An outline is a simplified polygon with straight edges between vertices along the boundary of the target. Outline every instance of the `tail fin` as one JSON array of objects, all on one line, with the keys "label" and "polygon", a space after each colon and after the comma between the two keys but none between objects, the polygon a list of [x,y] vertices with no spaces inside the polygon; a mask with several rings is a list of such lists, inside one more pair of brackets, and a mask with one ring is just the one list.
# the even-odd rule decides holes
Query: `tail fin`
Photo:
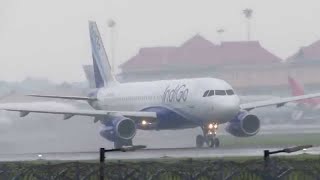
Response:
[{"label": "tail fin", "polygon": [[111,67],[101,38],[96,22],[92,21],[89,21],[90,40],[91,40],[92,55],[93,61],[94,75],[97,89],[98,88],[115,84],[117,82],[113,75],[111,71]]},{"label": "tail fin", "polygon": [[[292,93],[293,96],[297,96],[304,95],[305,93],[303,85],[301,84],[293,78],[289,76],[288,75],[288,80]],[[314,98],[312,99],[308,99],[297,101],[300,103],[308,104],[312,106],[316,105],[317,104],[315,99]]]},{"label": "tail fin", "polygon": [[288,75],[288,80],[291,90],[293,96],[305,95],[304,94],[304,89],[303,85],[298,82],[293,78],[289,76]]}]

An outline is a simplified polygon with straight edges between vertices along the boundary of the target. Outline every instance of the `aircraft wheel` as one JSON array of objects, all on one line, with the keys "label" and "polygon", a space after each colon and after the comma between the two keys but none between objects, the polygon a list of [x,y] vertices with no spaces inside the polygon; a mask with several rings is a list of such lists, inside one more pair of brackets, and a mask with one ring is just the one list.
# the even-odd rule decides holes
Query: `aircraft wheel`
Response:
[{"label": "aircraft wheel", "polygon": [[197,148],[199,148],[203,147],[204,143],[204,137],[202,135],[198,135],[196,138],[196,144]]},{"label": "aircraft wheel", "polygon": [[208,146],[209,147],[214,148],[215,146],[215,142],[213,138],[209,138],[207,142]]},{"label": "aircraft wheel", "polygon": [[218,138],[215,138],[215,148],[218,148],[220,146],[220,142]]},{"label": "aircraft wheel", "polygon": [[209,138],[207,143],[208,145],[208,147],[214,148],[218,148],[220,146],[220,142],[218,138],[211,137],[213,138]]}]

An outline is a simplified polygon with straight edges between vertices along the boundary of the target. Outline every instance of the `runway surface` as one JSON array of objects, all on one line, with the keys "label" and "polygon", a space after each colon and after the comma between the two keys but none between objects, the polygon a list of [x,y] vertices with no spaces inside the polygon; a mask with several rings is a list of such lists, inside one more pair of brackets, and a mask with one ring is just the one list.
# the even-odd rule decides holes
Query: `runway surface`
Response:
[{"label": "runway surface", "polygon": [[[0,161],[13,161],[34,160],[38,159],[38,154],[43,154],[43,159],[52,160],[98,160],[98,152],[91,152],[96,151],[101,147],[112,148],[114,144],[104,139],[99,135],[100,123],[92,123],[92,119],[85,117],[79,117],[66,121],[62,121],[60,116],[52,115],[34,114],[20,119],[16,113],[4,112],[0,116]],[[137,131],[137,135],[134,139],[134,144],[139,144],[146,145],[153,150],[143,150],[135,152],[119,153],[113,153],[107,154],[107,159],[139,159],[169,157],[183,158],[194,157],[192,158],[203,157],[217,157],[240,156],[262,156],[264,149],[254,148],[246,148],[247,146],[241,144],[242,138],[237,138],[227,133],[224,129],[225,125],[221,125],[218,130],[218,136],[226,136],[231,137],[233,141],[243,146],[237,148],[233,147],[221,147],[225,149],[208,149],[182,148],[183,147],[194,147],[195,143],[195,137],[202,132],[200,128],[181,130],[147,131]],[[262,135],[287,134],[292,135],[297,134],[319,134],[320,123],[312,124],[282,124],[262,125],[260,131],[256,136]],[[312,150],[307,153],[319,153],[318,149]],[[46,152],[62,152],[60,153],[44,153]],[[263,147],[255,144],[254,147]],[[279,146],[270,146],[273,148]]]},{"label": "runway surface", "polygon": [[[112,144],[103,139],[96,141],[95,138],[101,138],[96,134],[87,132],[88,127],[77,128],[79,132],[65,129],[63,133],[61,128],[59,133],[55,132],[55,136],[48,136],[54,134],[47,131],[46,133],[37,128],[37,130],[24,133],[14,131],[10,131],[10,133],[4,134],[0,137],[0,161],[18,161],[35,160],[39,159],[38,155],[41,154],[43,159],[48,160],[99,160],[98,148],[102,147],[111,148]],[[189,148],[194,146],[194,138],[199,132],[198,128],[189,130],[175,131],[139,131],[135,139],[135,144],[146,144],[150,149],[141,150],[134,152],[125,152],[127,153],[117,152],[106,154],[107,159],[137,159],[160,158],[188,158],[219,157],[246,156],[263,156],[263,150],[266,148],[256,148],[237,147],[222,147],[218,149],[203,148],[205,149]],[[312,125],[271,125],[263,126],[259,134],[295,134],[298,132],[304,134],[319,133],[320,124],[314,124]],[[305,153],[312,154],[320,154],[320,148],[310,148]],[[80,132],[86,132],[83,136],[79,137]],[[279,146],[270,146],[271,150]],[[297,153],[293,153],[293,155],[303,153],[302,151]],[[226,134],[223,130],[220,134],[224,135]],[[21,134],[20,137],[16,134]],[[241,141],[241,138],[236,140]],[[8,136],[10,134],[15,136]]]},{"label": "runway surface", "polygon": [[[254,156],[259,156],[263,157],[263,151],[266,149],[259,148],[249,149],[251,148],[231,149],[227,149],[219,148],[221,149],[201,148],[190,148],[175,148],[153,149],[144,149],[135,151],[127,152],[112,152],[106,153],[106,159],[113,160],[128,160],[141,159],[176,158],[221,158],[225,157]],[[41,153],[12,154],[0,154],[0,161],[21,161],[46,160],[69,160],[73,161],[78,160],[99,160],[99,152],[97,151],[95,152],[63,152]],[[289,154],[285,153],[281,153],[277,155],[287,155],[310,154],[314,154],[312,155],[320,154],[320,147],[315,147],[309,149]],[[268,150],[278,150],[282,148],[268,148]]]}]

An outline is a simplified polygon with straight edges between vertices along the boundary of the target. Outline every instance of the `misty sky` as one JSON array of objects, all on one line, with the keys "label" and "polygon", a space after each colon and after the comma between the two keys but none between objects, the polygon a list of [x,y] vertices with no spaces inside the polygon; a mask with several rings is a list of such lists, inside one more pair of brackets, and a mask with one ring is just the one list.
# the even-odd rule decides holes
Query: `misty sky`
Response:
[{"label": "misty sky", "polygon": [[217,44],[221,38],[215,31],[223,27],[226,31],[223,36],[223,40],[230,41],[234,40],[238,41],[246,39],[246,22],[241,10],[251,7],[254,11],[252,22],[252,39],[260,41],[262,45],[282,58],[288,57],[300,47],[320,39],[320,24],[318,20],[320,16],[320,1],[314,0],[222,0],[108,0],[0,0],[0,79],[9,81],[22,80],[27,76],[42,78],[47,78],[56,82],[69,81],[80,81],[85,79],[82,69],[82,65],[91,63],[91,55],[88,32],[88,19],[96,20],[98,24],[108,51],[110,52],[111,34],[107,26],[108,19],[113,18],[117,23],[114,35],[115,39],[115,57],[118,65],[137,53],[140,47],[157,46],[179,45],[193,35],[199,33]]}]

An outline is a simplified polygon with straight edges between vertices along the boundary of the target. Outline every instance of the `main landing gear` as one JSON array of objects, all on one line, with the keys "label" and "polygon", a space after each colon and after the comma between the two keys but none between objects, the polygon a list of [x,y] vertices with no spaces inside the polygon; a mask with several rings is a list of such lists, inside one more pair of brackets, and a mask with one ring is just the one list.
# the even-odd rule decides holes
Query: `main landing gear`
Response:
[{"label": "main landing gear", "polygon": [[208,147],[214,148],[218,148],[220,146],[220,142],[218,138],[216,136],[216,132],[218,128],[218,124],[214,123],[210,123],[208,126],[204,126],[202,127],[203,135],[198,135],[196,138],[196,146],[199,148],[203,147],[205,143],[206,143]]}]

